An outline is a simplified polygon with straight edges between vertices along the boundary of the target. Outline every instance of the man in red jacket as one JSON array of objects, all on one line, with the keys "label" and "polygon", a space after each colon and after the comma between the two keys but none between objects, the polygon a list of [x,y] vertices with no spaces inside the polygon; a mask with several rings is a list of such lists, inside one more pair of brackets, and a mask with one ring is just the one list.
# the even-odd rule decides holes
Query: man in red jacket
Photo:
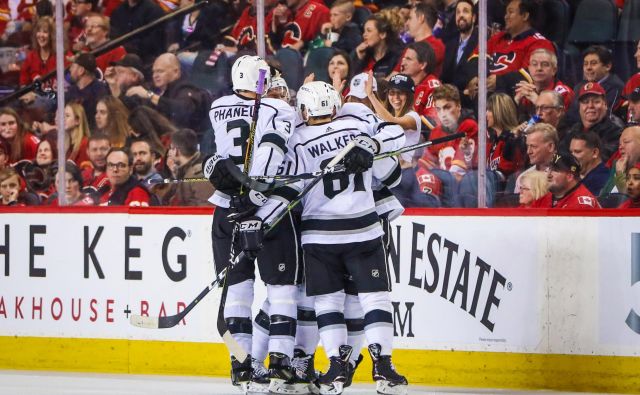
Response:
[{"label": "man in red jacket", "polygon": [[581,183],[580,170],[580,166],[577,160],[570,153],[564,152],[556,154],[551,164],[550,171],[548,176],[549,184],[549,193],[537,200],[533,202],[532,207],[537,208],[581,209],[588,209],[601,208],[595,196]]},{"label": "man in red jacket", "polygon": [[136,178],[132,176],[133,163],[133,159],[127,148],[112,148],[107,155],[106,161],[107,176],[110,182],[111,187],[109,191],[100,197],[100,206],[112,206],[116,205],[133,206],[149,206],[151,202],[151,195],[139,182]]}]

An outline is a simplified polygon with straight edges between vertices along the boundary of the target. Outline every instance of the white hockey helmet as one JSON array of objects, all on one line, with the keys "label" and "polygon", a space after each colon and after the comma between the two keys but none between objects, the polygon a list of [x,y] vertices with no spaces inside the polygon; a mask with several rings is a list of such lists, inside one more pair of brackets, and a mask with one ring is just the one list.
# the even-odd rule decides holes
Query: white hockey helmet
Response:
[{"label": "white hockey helmet", "polygon": [[302,119],[306,122],[309,118],[314,117],[330,116],[339,111],[342,105],[340,95],[331,84],[320,81],[314,81],[305,84],[297,91],[297,108]]},{"label": "white hockey helmet", "polygon": [[276,74],[276,76],[272,77],[270,83],[269,89],[267,93],[269,97],[275,97],[283,100],[289,103],[291,99],[289,89],[285,79],[280,76],[280,74]]},{"label": "white hockey helmet", "polygon": [[233,89],[235,91],[244,90],[253,92],[257,92],[259,74],[259,70],[261,69],[265,70],[264,91],[263,93],[268,90],[270,81],[270,69],[267,63],[261,58],[257,56],[245,55],[238,58],[234,63],[232,67],[231,73]]}]

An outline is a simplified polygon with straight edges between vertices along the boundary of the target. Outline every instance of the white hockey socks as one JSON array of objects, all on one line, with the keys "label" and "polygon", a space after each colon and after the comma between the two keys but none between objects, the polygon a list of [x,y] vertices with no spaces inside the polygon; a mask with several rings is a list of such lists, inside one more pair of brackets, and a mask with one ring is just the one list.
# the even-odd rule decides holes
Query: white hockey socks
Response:
[{"label": "white hockey socks", "polygon": [[358,296],[362,307],[364,311],[364,329],[368,344],[378,343],[381,347],[380,355],[391,355],[393,346],[393,311],[389,292],[383,291],[382,292],[360,293]]},{"label": "white hockey socks", "polygon": [[343,290],[328,294],[315,296],[315,307],[320,337],[327,357],[340,357],[339,348],[347,343],[347,334],[346,325],[344,317],[344,310],[345,294]]}]

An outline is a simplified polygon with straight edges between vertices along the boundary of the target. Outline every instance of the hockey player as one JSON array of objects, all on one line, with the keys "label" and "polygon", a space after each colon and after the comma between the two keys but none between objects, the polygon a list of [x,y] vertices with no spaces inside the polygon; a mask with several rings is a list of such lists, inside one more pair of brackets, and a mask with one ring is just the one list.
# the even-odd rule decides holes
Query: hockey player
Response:
[{"label": "hockey player", "polygon": [[[349,276],[358,291],[358,297],[364,309],[364,326],[374,367],[374,377],[379,392],[387,394],[406,394],[407,380],[395,371],[391,362],[393,331],[392,310],[389,293],[390,289],[385,250],[382,241],[383,232],[378,217],[372,192],[372,175],[373,155],[388,150],[389,141],[370,136],[364,124],[334,118],[341,105],[339,96],[333,87],[323,82],[312,82],[304,85],[298,92],[298,110],[305,123],[289,141],[291,173],[296,174],[320,170],[353,139],[357,145],[346,156],[344,162],[348,172],[328,174],[303,198],[302,229],[302,243],[304,252],[307,295],[315,297],[314,305],[321,339],[330,362],[329,370],[318,378],[321,394],[340,394],[349,375],[348,362],[353,349],[347,345],[347,330],[344,313],[345,289]],[[270,222],[270,215],[264,215],[266,223]]]},{"label": "hockey player", "polygon": [[[255,216],[255,211],[267,201],[267,197],[262,193],[252,190],[241,190],[239,182],[229,173],[229,166],[237,166],[244,170],[245,156],[249,158],[250,167],[245,172],[250,176],[275,175],[284,157],[287,141],[291,135],[295,116],[293,109],[280,100],[264,98],[259,106],[252,147],[248,147],[260,69],[266,70],[265,88],[268,88],[269,79],[268,64],[258,56],[242,56],[236,60],[232,68],[232,81],[234,94],[220,98],[213,102],[209,113],[215,136],[217,152],[204,160],[203,172],[217,189],[209,201],[217,206],[214,215],[212,229],[212,240],[215,269],[218,273],[229,264],[236,243],[244,250],[248,258],[236,263],[227,273],[228,294],[224,310],[224,319],[231,335],[247,354],[251,354],[252,333],[251,310],[254,282],[254,264],[252,259],[256,257],[261,278],[267,285],[269,305],[269,365],[270,391],[276,393],[291,393],[282,388],[284,382],[292,377],[290,368],[296,324],[296,284],[300,275],[294,224],[293,220],[284,220],[270,239],[264,240],[265,248],[263,253],[258,253],[262,240],[251,239],[255,234],[250,231],[261,223],[260,218]],[[251,378],[251,358],[241,361],[232,356],[232,382],[246,388]]]}]

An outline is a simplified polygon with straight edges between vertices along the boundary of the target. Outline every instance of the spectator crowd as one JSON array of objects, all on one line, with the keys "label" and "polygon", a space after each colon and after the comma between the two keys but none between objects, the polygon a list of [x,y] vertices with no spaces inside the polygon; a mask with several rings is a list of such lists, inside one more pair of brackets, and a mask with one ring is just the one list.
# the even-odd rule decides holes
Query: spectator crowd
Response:
[{"label": "spectator crowd", "polygon": [[[392,191],[406,207],[477,207],[478,168],[486,169],[487,204],[491,207],[558,208],[640,207],[640,29],[622,29],[626,26],[640,26],[640,7],[631,0],[488,0],[486,148],[484,164],[479,159],[478,90],[478,4],[469,0],[265,0],[265,28],[267,59],[275,77],[268,94],[295,104],[295,92],[304,82],[315,79],[331,83],[348,100],[365,104],[382,120],[399,124],[405,131],[408,146],[462,132],[465,136],[398,156],[403,183]],[[57,205],[62,192],[68,205],[206,205],[214,189],[209,182],[192,181],[203,177],[201,158],[216,151],[208,112],[212,100],[231,93],[231,67],[237,56],[256,53],[257,23],[255,3],[247,0],[215,0],[115,44],[111,42],[181,8],[194,6],[195,0],[68,0],[64,9],[65,85],[64,132],[57,129],[55,14],[51,0],[22,0],[14,11],[7,0],[0,0],[0,205]],[[66,159],[64,192],[58,190],[58,156]],[[587,23],[595,18],[612,26],[595,33]],[[62,133],[66,152],[58,152],[57,139]]]}]

